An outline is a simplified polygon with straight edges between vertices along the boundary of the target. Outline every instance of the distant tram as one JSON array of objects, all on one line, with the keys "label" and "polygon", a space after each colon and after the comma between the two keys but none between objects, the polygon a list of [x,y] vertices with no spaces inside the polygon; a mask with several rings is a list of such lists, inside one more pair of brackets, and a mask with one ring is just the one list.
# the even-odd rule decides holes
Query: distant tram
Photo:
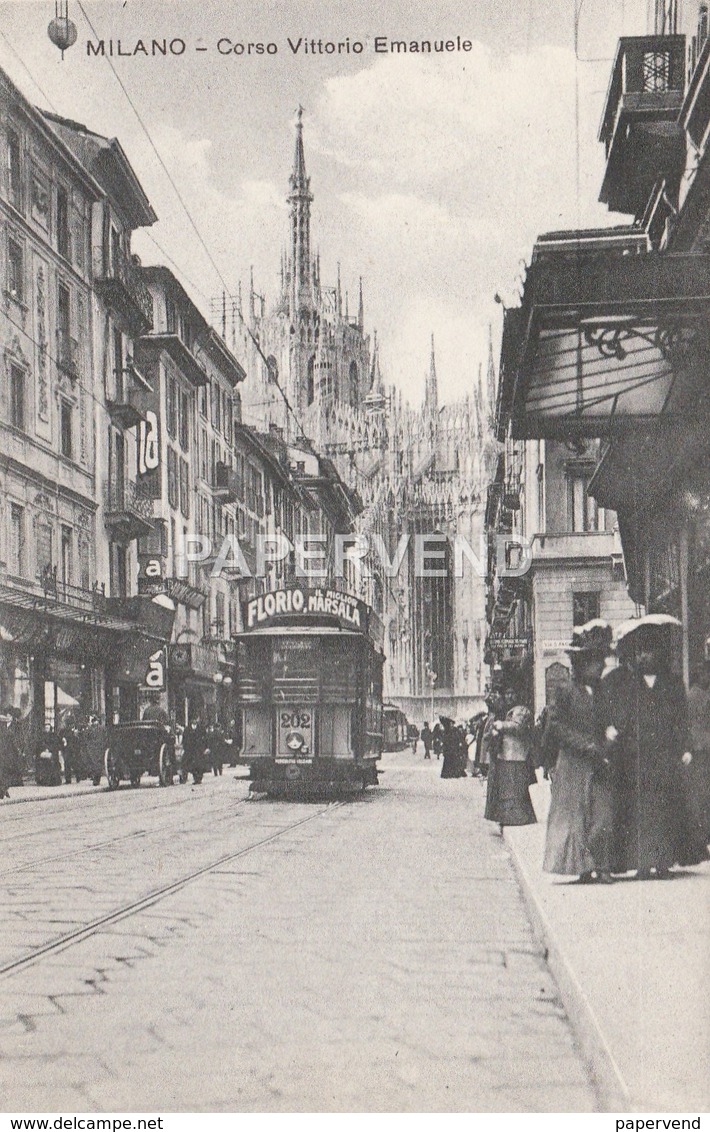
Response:
[{"label": "distant tram", "polygon": [[330,589],[294,586],[250,600],[244,604],[244,632],[237,637],[237,706],[242,715],[242,743],[237,762],[249,765],[253,791],[285,793],[305,790],[362,788],[378,784],[377,763],[383,749],[382,671],[384,662],[382,622],[367,605],[351,595]]},{"label": "distant tram", "polygon": [[411,742],[411,728],[405,714],[393,704],[385,704],[383,709],[384,723],[384,747],[386,751],[398,751],[407,747]]}]

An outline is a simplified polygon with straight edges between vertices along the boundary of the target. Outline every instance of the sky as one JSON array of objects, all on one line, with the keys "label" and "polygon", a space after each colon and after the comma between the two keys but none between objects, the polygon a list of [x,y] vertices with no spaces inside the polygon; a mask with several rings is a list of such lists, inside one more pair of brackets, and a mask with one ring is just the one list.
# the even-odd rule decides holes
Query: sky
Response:
[{"label": "sky", "polygon": [[[352,312],[356,311],[358,279],[363,276],[367,330],[378,332],[383,377],[413,403],[420,401],[434,333],[441,399],[450,400],[470,392],[487,357],[489,325],[497,351],[503,312],[493,295],[514,306],[536,234],[550,229],[626,222],[597,203],[604,153],[596,138],[617,38],[647,31],[647,0],[478,0],[439,0],[417,5],[403,0],[331,1],[293,0],[67,0],[79,37],[63,59],[45,34],[55,0],[0,0],[0,64],[33,102],[120,140],[160,219],[150,232],[137,234],[134,245],[145,263],[169,262],[205,314],[226,283],[232,293],[247,289],[252,268],[256,290],[275,302],[288,216],[286,198],[293,155],[295,109],[303,105],[306,161],[313,194],[312,241],[321,256],[321,281],[334,284],[338,261]],[[154,57],[132,54],[106,59],[87,55],[87,41],[98,37],[132,53],[138,40],[185,40],[185,54]],[[373,42],[377,36],[400,40],[468,39],[472,50],[428,55],[377,53]],[[293,54],[287,39],[363,43],[360,54]],[[193,231],[155,149],[176,185],[210,254]],[[218,40],[245,45],[245,55],[218,53]],[[249,43],[276,44],[276,54],[246,54]],[[578,12],[577,60],[574,39],[575,5]]]}]

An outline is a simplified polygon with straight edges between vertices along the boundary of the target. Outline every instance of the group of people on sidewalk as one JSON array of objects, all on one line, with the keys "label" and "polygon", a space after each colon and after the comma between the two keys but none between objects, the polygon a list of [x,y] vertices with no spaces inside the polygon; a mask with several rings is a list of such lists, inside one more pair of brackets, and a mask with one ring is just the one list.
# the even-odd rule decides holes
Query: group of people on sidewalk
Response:
[{"label": "group of people on sidewalk", "polygon": [[412,740],[412,750],[416,755],[419,739],[424,745],[424,760],[431,760],[433,751],[437,760],[443,759],[441,774],[441,778],[452,778],[467,777],[467,767],[470,754],[470,746],[472,741],[471,728],[457,724],[450,717],[441,716],[432,728],[427,721]]},{"label": "group of people on sidewalk", "polygon": [[[552,783],[543,868],[549,873],[578,877],[581,883],[609,883],[613,875],[635,871],[637,878],[666,877],[674,865],[692,865],[706,859],[710,828],[707,763],[710,759],[710,670],[702,688],[687,698],[683,681],[671,670],[672,635],[679,622],[667,615],[651,615],[624,623],[617,631],[616,653],[619,665],[604,674],[612,648],[612,627],[597,619],[575,630],[569,649],[571,678],[554,692],[541,720],[534,729],[531,712],[521,704],[510,707],[504,720],[493,721],[485,817],[503,826],[530,824],[536,820],[528,789],[536,781],[535,766],[542,766]],[[706,743],[698,720],[704,720]]]},{"label": "group of people on sidewalk", "polygon": [[[88,780],[99,786],[104,769],[104,757],[108,741],[108,731],[96,714],[83,721],[72,714],[66,715],[57,729],[48,723],[35,738],[27,737],[18,720],[17,713],[9,709],[0,714],[0,799],[10,797],[10,788],[23,785],[27,774],[33,774],[36,785],[52,787]],[[176,729],[176,738],[182,741],[184,753],[182,769],[185,773],[197,771],[199,777],[210,770],[215,776],[222,775],[224,763],[235,766],[237,748],[235,720],[223,725],[216,721],[206,724],[196,717],[185,730]],[[160,707],[150,702],[143,711],[142,722],[153,722],[168,725],[168,714]]]}]

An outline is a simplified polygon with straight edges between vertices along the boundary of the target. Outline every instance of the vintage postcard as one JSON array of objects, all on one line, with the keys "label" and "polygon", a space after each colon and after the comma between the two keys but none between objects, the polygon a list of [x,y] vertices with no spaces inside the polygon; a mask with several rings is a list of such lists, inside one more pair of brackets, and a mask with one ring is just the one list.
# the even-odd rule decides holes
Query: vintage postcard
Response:
[{"label": "vintage postcard", "polygon": [[0,0],[0,979],[0,1098],[8,1128],[101,1128],[106,1114],[130,1114],[112,1128],[179,1128],[237,1113],[482,1114],[615,1114],[615,1128],[698,1128],[709,1101],[710,577],[710,235],[710,38],[707,0],[362,1]]}]

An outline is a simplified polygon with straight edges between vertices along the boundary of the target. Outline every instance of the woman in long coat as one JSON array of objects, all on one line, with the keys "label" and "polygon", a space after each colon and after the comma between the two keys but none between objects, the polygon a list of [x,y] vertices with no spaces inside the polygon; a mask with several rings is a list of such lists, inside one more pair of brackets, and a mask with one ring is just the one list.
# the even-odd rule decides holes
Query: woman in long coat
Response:
[{"label": "woman in long coat", "polygon": [[[505,826],[517,826],[537,823],[528,788],[536,780],[531,762],[533,727],[532,714],[526,706],[516,705],[508,711],[504,720],[493,721],[490,732],[498,739],[489,746],[490,761],[484,817],[499,824],[502,830]],[[508,692],[506,698],[509,703],[512,698]]]},{"label": "woman in long coat", "polygon": [[602,681],[603,710],[607,737],[612,746],[615,830],[613,872],[636,870],[640,880],[649,877],[653,869],[657,877],[665,877],[673,864],[695,864],[707,858],[706,846],[701,845],[688,811],[684,778],[687,766],[692,760],[686,696],[682,680],[670,670],[671,624],[671,619],[652,615],[624,625],[617,649],[622,664]]},{"label": "woman in long coat", "polygon": [[548,707],[545,734],[548,741],[553,740],[559,752],[554,767],[551,771],[552,783],[543,868],[549,873],[579,877],[580,883],[610,883],[612,808],[610,775],[605,756],[605,740],[598,699],[599,682],[611,647],[611,627],[596,620],[576,630],[569,651],[572,667],[572,677],[568,684],[557,689]]},{"label": "woman in long coat", "polygon": [[442,748],[443,760],[440,778],[451,778],[466,777],[466,773],[462,766],[461,748],[462,742],[458,729],[453,725],[453,721],[445,717],[440,717],[443,728]]}]

